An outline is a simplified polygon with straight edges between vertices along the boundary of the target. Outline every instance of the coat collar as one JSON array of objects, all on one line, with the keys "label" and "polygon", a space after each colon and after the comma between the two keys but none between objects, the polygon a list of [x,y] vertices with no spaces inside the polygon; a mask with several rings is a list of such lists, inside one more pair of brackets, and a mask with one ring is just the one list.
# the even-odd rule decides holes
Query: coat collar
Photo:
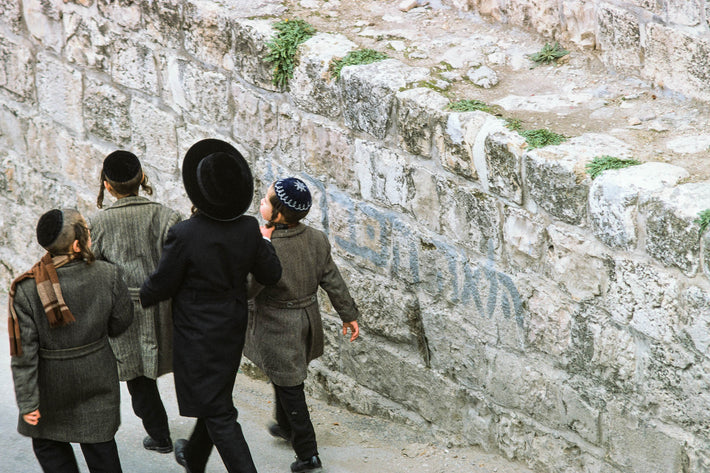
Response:
[{"label": "coat collar", "polygon": [[107,210],[129,206],[136,205],[140,205],[153,204],[156,203],[144,197],[140,196],[130,196],[119,199],[110,206]]},{"label": "coat collar", "polygon": [[303,223],[299,223],[295,226],[290,228],[274,230],[271,236],[272,239],[277,238],[286,238],[301,234],[305,231],[307,225],[301,224]]}]

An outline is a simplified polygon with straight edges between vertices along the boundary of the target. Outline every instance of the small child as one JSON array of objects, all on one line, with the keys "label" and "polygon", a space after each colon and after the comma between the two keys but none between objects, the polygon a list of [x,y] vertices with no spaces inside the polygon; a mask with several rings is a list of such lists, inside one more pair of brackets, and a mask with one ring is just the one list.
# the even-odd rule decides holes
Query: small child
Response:
[{"label": "small child", "polygon": [[180,220],[180,215],[172,209],[138,195],[141,187],[150,196],[152,191],[138,158],[131,152],[120,150],[111,153],[104,160],[100,178],[100,188],[97,200],[97,208],[103,208],[104,189],[117,199],[113,205],[93,216],[90,220],[94,252],[97,259],[109,261],[119,266],[122,270],[134,303],[135,322],[120,336],[109,340],[118,361],[119,379],[127,382],[134,412],[140,418],[148,435],[143,440],[143,448],[167,454],[173,450],[167,415],[156,381],[158,377],[172,371],[172,320],[169,301],[144,310],[140,305],[138,295],[140,285],[157,267],[168,230]]},{"label": "small child", "polygon": [[84,219],[78,211],[53,209],[41,216],[37,225],[37,240],[48,252],[33,268],[12,282],[9,297],[10,316],[8,325],[11,345],[11,364],[17,402],[20,413],[18,433],[32,438],[33,450],[44,472],[80,473],[70,442],[79,442],[90,472],[118,473],[122,471],[114,437],[120,423],[120,391],[116,362],[107,338],[124,332],[133,320],[133,306],[119,268],[106,262],[94,261],[89,232]]},{"label": "small child", "polygon": [[282,277],[276,285],[264,286],[251,282],[250,295],[256,294],[247,332],[247,341],[244,352],[271,380],[275,394],[275,411],[276,423],[269,426],[270,435],[290,440],[298,459],[290,466],[293,473],[317,470],[322,467],[318,454],[315,432],[310,419],[304,392],[304,382],[309,362],[323,354],[324,337],[317,295],[319,285],[325,290],[333,306],[343,322],[343,334],[351,331],[350,342],[359,336],[358,318],[359,312],[337,267],[331,257],[329,240],[324,233],[300,222],[308,213],[311,206],[311,195],[305,183],[297,178],[290,177],[278,180],[270,186],[260,205],[260,214],[268,223],[261,229],[264,236],[271,239],[283,268]]}]

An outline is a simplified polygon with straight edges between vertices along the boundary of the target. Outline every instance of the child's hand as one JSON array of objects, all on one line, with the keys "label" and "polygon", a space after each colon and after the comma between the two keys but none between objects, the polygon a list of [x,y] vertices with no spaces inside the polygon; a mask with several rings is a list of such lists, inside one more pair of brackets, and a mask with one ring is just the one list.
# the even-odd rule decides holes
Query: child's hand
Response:
[{"label": "child's hand", "polygon": [[261,226],[260,229],[262,236],[266,238],[270,239],[274,229],[274,227]]},{"label": "child's hand", "polygon": [[35,411],[25,414],[22,416],[24,421],[29,424],[32,425],[37,425],[41,416],[39,410],[35,410]]},{"label": "child's hand", "polygon": [[353,321],[351,322],[344,322],[343,325],[343,332],[342,330],[343,335],[347,335],[347,331],[349,327],[351,331],[351,336],[350,341],[353,342],[359,335],[359,326],[357,321]]}]

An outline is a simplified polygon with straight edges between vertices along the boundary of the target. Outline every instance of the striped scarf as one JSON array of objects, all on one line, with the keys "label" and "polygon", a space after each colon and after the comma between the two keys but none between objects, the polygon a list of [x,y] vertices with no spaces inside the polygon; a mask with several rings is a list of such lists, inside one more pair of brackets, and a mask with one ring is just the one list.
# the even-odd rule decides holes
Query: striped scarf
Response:
[{"label": "striped scarf", "polygon": [[51,328],[63,326],[71,323],[76,320],[65,303],[62,295],[56,270],[72,260],[74,256],[66,255],[61,255],[54,257],[47,253],[28,271],[16,278],[11,284],[9,295],[9,307],[8,328],[10,340],[10,356],[18,356],[22,354],[19,323],[14,306],[14,300],[17,284],[25,279],[34,278],[40,300],[43,306]]}]

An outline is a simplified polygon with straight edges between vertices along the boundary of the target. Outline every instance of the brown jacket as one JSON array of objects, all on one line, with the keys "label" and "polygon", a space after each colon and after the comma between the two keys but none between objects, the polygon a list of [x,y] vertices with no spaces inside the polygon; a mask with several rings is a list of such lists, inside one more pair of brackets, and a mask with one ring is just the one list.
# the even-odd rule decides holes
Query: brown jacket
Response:
[{"label": "brown jacket", "polygon": [[250,286],[250,295],[257,293],[250,315],[244,354],[265,372],[272,382],[281,386],[297,386],[306,379],[308,363],[323,354],[324,336],[317,295],[319,286],[325,290],[334,308],[344,323],[357,320],[359,312],[337,267],[331,258],[329,238],[322,232],[302,223],[292,228],[274,231],[271,238],[283,269],[282,277],[277,284],[264,287],[252,282]]}]

